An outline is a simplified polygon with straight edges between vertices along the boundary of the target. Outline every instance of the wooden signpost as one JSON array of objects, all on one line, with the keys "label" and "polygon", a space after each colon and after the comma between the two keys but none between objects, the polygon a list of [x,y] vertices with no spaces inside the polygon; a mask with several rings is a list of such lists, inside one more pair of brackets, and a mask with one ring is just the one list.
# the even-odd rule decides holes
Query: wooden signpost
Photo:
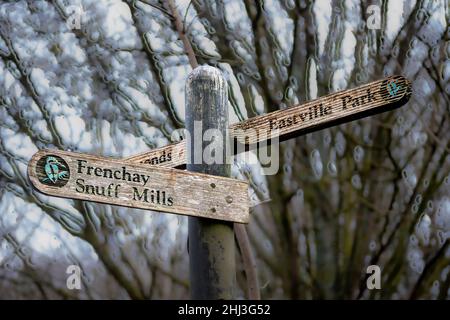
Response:
[{"label": "wooden signpost", "polygon": [[[411,83],[402,76],[392,76],[359,87],[338,92],[296,106],[251,118],[242,122],[234,124],[229,127],[231,139],[245,145],[245,149],[252,149],[269,138],[277,137],[282,141],[308,133],[376,114],[392,110],[401,106],[409,100],[411,93]],[[186,163],[186,142],[183,141],[124,159],[133,163],[142,163],[170,167],[184,167]]]},{"label": "wooden signpost", "polygon": [[54,196],[91,201],[115,205],[216,219],[241,223],[248,223],[249,219],[248,186],[246,182],[234,179],[159,167],[149,167],[145,165],[133,164],[107,158],[77,153],[52,150],[41,150],[34,155],[28,165],[28,174],[33,185],[40,191],[46,194]]},{"label": "wooden signpost", "polygon": [[[192,297],[199,299],[221,299],[232,298],[235,279],[233,223],[249,223],[248,183],[227,177],[230,173],[230,163],[210,164],[203,160],[198,164],[186,159],[193,159],[196,141],[182,141],[121,160],[63,151],[43,150],[36,153],[28,163],[28,174],[33,185],[40,191],[49,195],[192,216],[189,220],[189,242],[191,289]],[[228,126],[227,95],[226,81],[218,70],[210,67],[197,67],[189,76],[186,86],[186,101],[187,107],[186,126],[190,134],[194,133],[195,121],[201,121],[204,125],[203,132],[209,129],[215,129],[219,131],[223,139],[231,139],[234,145],[245,146],[233,149],[234,153],[257,148],[259,144],[276,138],[280,141],[371,115],[395,109],[408,101],[411,94],[411,83],[403,76],[393,76],[355,88],[334,93],[303,104],[256,117]],[[187,166],[188,171],[172,169]],[[206,144],[202,140],[200,152],[204,150]],[[224,159],[230,155],[224,149]],[[227,140],[220,143],[225,147]]]}]

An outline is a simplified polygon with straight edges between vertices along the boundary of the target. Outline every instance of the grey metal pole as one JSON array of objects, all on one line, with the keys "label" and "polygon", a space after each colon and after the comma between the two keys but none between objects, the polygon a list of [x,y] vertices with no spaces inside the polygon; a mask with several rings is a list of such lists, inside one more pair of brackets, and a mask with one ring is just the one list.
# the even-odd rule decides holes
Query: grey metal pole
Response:
[{"label": "grey metal pole", "polygon": [[[187,170],[221,176],[230,176],[230,165],[227,156],[226,148],[227,144],[228,110],[227,83],[219,69],[208,66],[201,66],[196,68],[189,74],[186,84],[186,128],[190,136],[187,140]],[[235,262],[235,248],[233,228],[232,223],[210,219],[189,217],[189,242],[188,246],[190,261],[190,282],[192,299],[232,299],[236,279]],[[215,154],[216,159],[223,159],[217,163],[213,163],[205,158],[204,153],[206,147],[212,144],[220,147],[214,148],[215,152],[220,152],[219,157]],[[208,129],[218,130],[211,136],[205,135],[206,139],[202,138]],[[210,153],[205,152],[206,156]]]}]

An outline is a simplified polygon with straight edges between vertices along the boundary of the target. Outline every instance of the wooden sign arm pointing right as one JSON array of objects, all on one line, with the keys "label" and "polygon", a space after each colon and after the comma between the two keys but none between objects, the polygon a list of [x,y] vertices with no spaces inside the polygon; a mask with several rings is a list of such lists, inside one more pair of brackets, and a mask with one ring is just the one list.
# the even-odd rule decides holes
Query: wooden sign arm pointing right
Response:
[{"label": "wooden sign arm pointing right", "polygon": [[[392,76],[384,79],[372,82],[353,89],[349,89],[324,96],[297,106],[254,117],[229,126],[230,136],[239,144],[244,144],[247,150],[257,147],[257,144],[272,139],[277,138],[281,141],[361,118],[395,109],[405,104],[410,98],[412,91],[410,81],[402,76]],[[186,163],[186,140],[124,159],[129,162],[174,167],[183,167]]]}]

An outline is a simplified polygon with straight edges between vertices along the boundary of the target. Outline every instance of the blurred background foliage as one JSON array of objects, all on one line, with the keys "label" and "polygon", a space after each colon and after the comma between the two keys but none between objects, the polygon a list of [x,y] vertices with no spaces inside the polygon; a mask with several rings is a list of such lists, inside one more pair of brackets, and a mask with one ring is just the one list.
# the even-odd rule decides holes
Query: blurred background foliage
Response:
[{"label": "blurred background foliage", "polygon": [[[195,64],[208,64],[222,69],[229,84],[230,115],[233,122],[294,105],[336,91],[353,87],[394,74],[402,74],[413,82],[413,95],[409,103],[400,109],[292,139],[280,145],[280,171],[274,176],[258,176],[251,166],[237,159],[233,167],[234,176],[251,182],[252,220],[246,228],[263,298],[300,299],[448,299],[450,292],[449,104],[450,55],[449,2],[445,0],[366,0],[270,1],[78,0],[30,1],[0,1],[0,298],[89,299],[126,299],[189,298],[187,219],[183,217],[45,196],[32,190],[25,168],[33,153],[42,148],[55,148],[120,158],[169,144],[172,132],[184,126],[184,80]],[[237,298],[248,298],[243,250],[237,245]],[[82,290],[68,290],[66,268],[74,263],[82,268]],[[367,268],[370,264],[381,266],[381,290],[366,290]],[[371,29],[367,24],[371,4],[380,9],[380,29]],[[79,26],[73,20],[79,12]]]}]

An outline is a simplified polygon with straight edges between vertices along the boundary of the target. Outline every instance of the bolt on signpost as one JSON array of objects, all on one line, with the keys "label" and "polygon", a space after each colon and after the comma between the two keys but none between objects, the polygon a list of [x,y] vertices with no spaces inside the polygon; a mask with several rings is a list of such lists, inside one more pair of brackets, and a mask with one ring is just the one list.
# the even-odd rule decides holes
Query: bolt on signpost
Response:
[{"label": "bolt on signpost", "polygon": [[[206,66],[202,66],[193,70],[188,77],[186,84],[186,128],[189,133],[187,143],[187,170],[197,172],[226,177],[230,176],[230,166],[227,156],[228,101],[227,92],[227,83],[218,69]],[[229,222],[193,217],[189,217],[189,246],[190,268],[191,299],[233,299],[233,291],[236,278],[233,224]],[[217,134],[212,137],[212,142],[204,142],[204,133],[213,128]],[[214,155],[206,153],[207,144],[215,146]],[[229,196],[226,201],[231,203],[239,200]],[[215,161],[208,161],[207,157],[214,157]]]}]

